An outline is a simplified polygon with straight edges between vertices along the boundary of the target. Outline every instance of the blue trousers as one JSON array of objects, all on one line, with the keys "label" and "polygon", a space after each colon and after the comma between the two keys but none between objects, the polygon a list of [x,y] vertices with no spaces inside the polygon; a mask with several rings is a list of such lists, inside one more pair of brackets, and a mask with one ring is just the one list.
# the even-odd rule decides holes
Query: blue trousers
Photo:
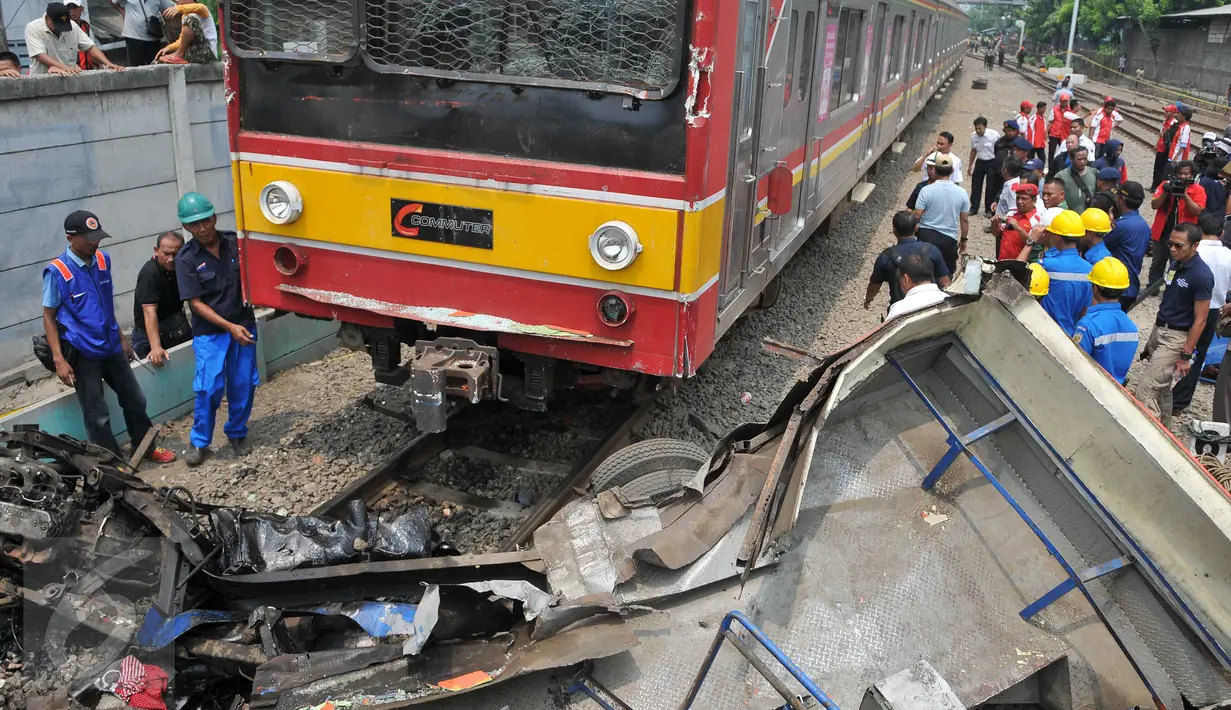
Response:
[{"label": "blue trousers", "polygon": [[255,389],[259,383],[256,344],[242,345],[232,339],[229,333],[194,336],[192,340],[196,364],[193,386],[195,392],[194,419],[189,441],[195,448],[206,448],[211,442],[218,409],[225,391],[228,402],[228,418],[223,430],[229,440],[247,436]]}]

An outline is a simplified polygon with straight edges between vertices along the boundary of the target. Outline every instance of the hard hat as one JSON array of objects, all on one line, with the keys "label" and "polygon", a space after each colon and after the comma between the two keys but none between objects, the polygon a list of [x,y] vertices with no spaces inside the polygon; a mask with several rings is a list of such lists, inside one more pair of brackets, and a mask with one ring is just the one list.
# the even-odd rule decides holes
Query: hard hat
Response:
[{"label": "hard hat", "polygon": [[1085,236],[1086,228],[1081,216],[1076,212],[1072,210],[1063,210],[1060,214],[1056,215],[1047,228],[1047,230],[1062,237],[1075,238]]},{"label": "hard hat", "polygon": [[202,194],[195,192],[189,192],[182,196],[177,204],[177,214],[181,223],[188,224],[206,219],[215,215],[215,208],[211,201]]},{"label": "hard hat", "polygon": [[1130,284],[1128,270],[1120,260],[1109,256],[1102,259],[1093,266],[1088,279],[1094,284],[1104,288],[1113,289],[1127,289]]},{"label": "hard hat", "polygon": [[1030,263],[1028,267],[1030,274],[1030,280],[1029,293],[1033,296],[1039,297],[1048,295],[1049,290],[1050,278],[1044,267],[1038,263]]},{"label": "hard hat", "polygon": [[1099,208],[1087,208],[1080,216],[1086,230],[1098,233],[1106,233],[1110,232],[1112,228],[1109,215],[1103,210]]}]

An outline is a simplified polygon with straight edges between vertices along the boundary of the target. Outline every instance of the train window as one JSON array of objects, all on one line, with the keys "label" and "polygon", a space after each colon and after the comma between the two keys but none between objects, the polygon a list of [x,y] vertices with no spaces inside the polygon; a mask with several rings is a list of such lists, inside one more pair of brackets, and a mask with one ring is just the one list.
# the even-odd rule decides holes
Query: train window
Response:
[{"label": "train window", "polygon": [[905,34],[905,27],[906,17],[898,14],[894,19],[890,39],[890,46],[894,48],[890,72],[886,78],[888,80],[901,80],[903,73],[903,64],[908,43],[908,39]]},{"label": "train window", "polygon": [[837,53],[833,70],[830,106],[831,111],[855,100],[861,55],[860,48],[863,11],[844,8],[840,12],[836,47]]},{"label": "train window", "polygon": [[927,18],[921,18],[916,29],[915,40],[915,53],[914,64],[916,69],[923,67],[923,60],[925,48]]},{"label": "train window", "polygon": [[804,46],[799,75],[800,79],[798,83],[798,100],[802,101],[806,99],[811,80],[815,59],[814,55],[816,44],[816,11],[808,11],[805,17],[803,42]]},{"label": "train window", "polygon": [[298,2],[294,0],[232,0],[226,8],[226,26],[224,35],[230,49],[236,56],[248,58],[283,59],[298,61],[343,62],[353,58],[359,47],[357,11],[355,4],[349,0],[316,0],[312,2]]},{"label": "train window", "polygon": [[789,37],[788,51],[786,61],[785,70],[783,107],[788,106],[792,98],[793,82],[795,74],[795,60],[799,34],[798,11],[792,10],[790,14]]},{"label": "train window", "polygon": [[[630,94],[657,99],[669,94],[681,77],[685,21],[685,0],[630,0],[614,6],[605,0],[557,0],[546,4],[537,0],[467,0],[460,2],[433,0],[363,0],[364,62],[375,71],[487,82],[545,86]],[[302,6],[316,6],[322,1],[301,2]],[[239,0],[243,2],[269,3],[274,0]]]}]

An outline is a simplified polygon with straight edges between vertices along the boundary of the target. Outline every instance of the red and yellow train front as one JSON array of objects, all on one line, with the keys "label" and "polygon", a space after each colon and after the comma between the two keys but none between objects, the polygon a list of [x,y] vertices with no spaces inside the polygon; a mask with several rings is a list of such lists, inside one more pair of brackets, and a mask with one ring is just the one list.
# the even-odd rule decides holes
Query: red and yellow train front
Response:
[{"label": "red and yellow train front", "polygon": [[688,376],[712,349],[722,237],[722,166],[706,165],[711,120],[699,112],[698,101],[710,102],[709,65],[699,65],[688,41],[713,23],[685,21],[684,4],[631,0],[609,12],[605,26],[584,17],[594,3],[445,2],[237,0],[226,19],[227,79],[237,217],[242,236],[244,280],[249,298],[258,305],[359,325],[364,334],[391,334],[409,344],[443,335],[469,338],[509,354],[658,376]]}]

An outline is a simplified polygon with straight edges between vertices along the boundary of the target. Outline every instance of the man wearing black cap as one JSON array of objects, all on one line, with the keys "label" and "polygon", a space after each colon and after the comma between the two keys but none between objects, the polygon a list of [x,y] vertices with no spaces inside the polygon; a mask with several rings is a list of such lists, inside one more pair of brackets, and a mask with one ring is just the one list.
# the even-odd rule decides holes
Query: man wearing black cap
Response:
[{"label": "man wearing black cap", "polygon": [[47,5],[45,15],[28,23],[24,32],[28,54],[31,58],[30,75],[51,74],[68,75],[80,73],[78,65],[78,54],[83,51],[99,66],[122,72],[122,67],[111,62],[80,27],[70,20],[70,12],[66,5],[60,2],[52,2]]},{"label": "man wearing black cap", "polygon": [[1095,192],[1090,203],[1090,207],[1101,209],[1110,215],[1114,215],[1117,199],[1116,195],[1120,181],[1121,172],[1111,167],[1105,167],[1096,171]]},{"label": "man wearing black cap", "polygon": [[[89,440],[124,457],[111,427],[109,408],[104,398],[103,382],[107,383],[114,392],[122,410],[129,435],[135,446],[141,442],[152,425],[146,411],[146,400],[128,362],[131,347],[115,316],[113,274],[110,257],[97,246],[108,236],[93,213],[77,210],[67,217],[64,224],[69,246],[61,256],[51,261],[43,271],[42,303],[44,328],[57,375],[64,384],[75,388]],[[174,453],[157,447],[146,456],[162,464],[174,460]]]}]

